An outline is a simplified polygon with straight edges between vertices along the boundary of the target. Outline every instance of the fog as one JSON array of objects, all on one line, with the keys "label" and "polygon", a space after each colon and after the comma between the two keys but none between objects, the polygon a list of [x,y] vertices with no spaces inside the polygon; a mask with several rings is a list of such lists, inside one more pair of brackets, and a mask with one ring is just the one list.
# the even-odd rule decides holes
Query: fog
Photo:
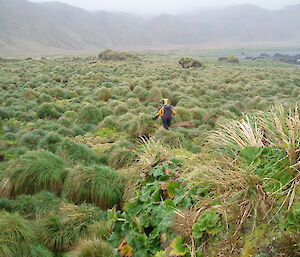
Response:
[{"label": "fog", "polygon": [[[89,10],[98,10],[117,11],[121,11],[142,14],[153,14],[168,13],[172,14],[192,11],[203,8],[210,8],[221,7],[231,5],[243,4],[247,3],[256,5],[265,8],[272,10],[280,9],[288,5],[299,4],[300,0],[184,0],[186,1],[178,0],[59,0],[57,1],[62,2],[79,7]],[[49,2],[49,0],[29,0],[32,2]]]}]

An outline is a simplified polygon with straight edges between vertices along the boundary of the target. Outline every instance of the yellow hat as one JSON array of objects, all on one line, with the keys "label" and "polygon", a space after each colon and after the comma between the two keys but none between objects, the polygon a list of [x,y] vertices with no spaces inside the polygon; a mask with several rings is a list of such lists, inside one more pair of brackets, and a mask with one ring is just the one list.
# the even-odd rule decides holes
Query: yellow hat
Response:
[{"label": "yellow hat", "polygon": [[163,99],[163,105],[169,104],[168,103],[168,99]]}]

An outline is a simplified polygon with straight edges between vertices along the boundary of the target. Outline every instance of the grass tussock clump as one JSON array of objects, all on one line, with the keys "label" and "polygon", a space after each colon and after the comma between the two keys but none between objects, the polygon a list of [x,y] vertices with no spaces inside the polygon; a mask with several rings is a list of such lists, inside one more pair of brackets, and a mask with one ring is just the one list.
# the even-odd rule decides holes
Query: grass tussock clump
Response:
[{"label": "grass tussock clump", "polygon": [[42,191],[38,193],[33,195],[21,195],[17,196],[15,200],[10,200],[11,202],[11,207],[13,211],[17,212],[22,215],[26,216],[28,218],[33,218],[49,213],[49,212],[58,210],[59,207],[61,203],[65,201],[65,200],[58,197],[54,194],[50,192],[46,191]]},{"label": "grass tussock clump", "polygon": [[154,133],[153,137],[158,139],[163,145],[166,145],[170,147],[171,148],[179,148],[181,147],[184,140],[184,136],[182,134],[175,131],[169,130],[168,131],[164,130],[159,130]]},{"label": "grass tussock clump", "polygon": [[75,164],[79,163],[90,164],[97,162],[97,157],[95,153],[86,145],[81,143],[78,143],[69,139],[65,138],[60,144],[57,150],[60,156],[64,157],[63,158],[71,163]]},{"label": "grass tussock clump", "polygon": [[67,255],[69,257],[109,257],[113,256],[113,249],[111,245],[109,243],[98,238],[92,238],[94,239],[83,240],[81,241],[74,251]]},{"label": "grass tussock clump", "polygon": [[239,121],[226,121],[222,124],[221,124],[219,129],[214,131],[208,138],[209,145],[209,149],[213,149],[226,155],[230,156],[234,156],[239,151],[244,148],[248,146],[259,147],[263,147],[265,141],[263,128],[259,127],[257,119],[248,116],[243,119]]},{"label": "grass tussock clump", "polygon": [[104,209],[110,208],[117,204],[121,201],[124,188],[124,181],[121,175],[120,175],[113,169],[107,166],[100,166],[92,165],[94,166],[85,167],[80,165],[70,170],[65,182],[64,189],[64,196],[68,199],[76,203],[81,203],[83,202],[92,203]]},{"label": "grass tussock clump", "polygon": [[[300,132],[299,112],[294,108],[287,111],[280,107],[276,107],[275,109],[263,114],[259,113],[251,117],[247,115],[242,121],[236,121],[226,122],[208,138],[209,142],[207,146],[211,152],[206,153],[205,157],[207,165],[198,168],[199,180],[211,184],[215,190],[215,194],[231,212],[240,213],[237,231],[241,228],[244,223],[252,216],[253,226],[254,230],[257,219],[262,220],[266,219],[272,220],[283,210],[289,211],[296,201],[296,193],[299,183],[299,168],[298,170],[299,156],[298,150],[299,148]],[[273,210],[276,206],[276,200],[281,202],[281,207],[277,206],[278,210],[275,214]]]},{"label": "grass tussock clump", "polygon": [[22,135],[19,141],[19,145],[22,146],[23,146],[30,150],[34,150],[36,149],[39,142],[45,135],[47,133],[43,130],[39,129],[35,129],[35,130],[28,132]]},{"label": "grass tussock clump", "polygon": [[18,214],[12,214],[5,212],[1,211],[0,214],[0,256],[15,257],[19,256],[26,257],[38,257],[42,256],[49,257],[55,256],[48,250],[43,246],[38,244],[37,239],[33,231],[28,222],[24,219]]},{"label": "grass tussock clump", "polygon": [[98,90],[97,90],[96,94],[98,98],[102,101],[107,101],[112,98],[112,96],[111,89],[104,87],[102,87]]},{"label": "grass tussock clump", "polygon": [[52,103],[44,103],[38,108],[37,113],[38,117],[44,119],[42,118],[58,119],[61,115],[61,114],[58,109],[56,105]]},{"label": "grass tussock clump", "polygon": [[38,144],[38,148],[44,149],[46,150],[54,153],[57,152],[58,148],[60,144],[63,140],[63,137],[57,133],[53,132],[49,132],[42,138],[41,139]]},{"label": "grass tussock clump", "polygon": [[140,147],[137,148],[137,153],[139,164],[147,169],[148,169],[157,165],[167,160],[170,156],[170,150],[168,146],[162,144],[161,141],[157,140],[156,138],[152,138],[148,139],[141,137],[140,140],[141,140]]},{"label": "grass tussock clump", "polygon": [[135,158],[134,152],[131,150],[124,147],[120,147],[113,149],[111,153],[109,155],[108,162],[111,167],[116,168],[116,169],[125,167],[132,163]]},{"label": "grass tussock clump", "polygon": [[76,243],[81,237],[85,236],[88,230],[89,225],[93,224],[93,223],[102,219],[102,214],[101,210],[95,207],[88,205],[82,205],[78,206],[71,204],[63,204],[59,207],[59,211],[51,213],[40,220],[38,223],[39,240],[50,250],[57,253],[67,251],[76,244]]},{"label": "grass tussock clump", "polygon": [[60,195],[64,179],[66,176],[66,162],[58,156],[50,152],[42,150],[28,152],[13,162],[1,175],[1,180],[0,191],[2,196],[11,197],[22,194],[33,194],[43,190],[47,190]]},{"label": "grass tussock clump", "polygon": [[96,125],[97,124],[103,120],[103,119],[113,113],[105,106],[103,107],[98,107],[91,104],[87,104],[80,110],[78,118],[79,123],[88,123]]}]

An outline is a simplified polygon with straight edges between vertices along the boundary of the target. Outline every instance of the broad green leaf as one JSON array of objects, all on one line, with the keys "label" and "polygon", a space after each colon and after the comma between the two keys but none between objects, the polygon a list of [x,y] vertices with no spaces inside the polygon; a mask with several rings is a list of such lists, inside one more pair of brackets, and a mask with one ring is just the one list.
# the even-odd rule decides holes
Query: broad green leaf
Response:
[{"label": "broad green leaf", "polygon": [[258,147],[254,147],[250,146],[252,147],[245,147],[245,148],[241,150],[239,154],[242,159],[246,161],[247,165],[249,165],[253,163],[261,154],[263,150],[263,148]]},{"label": "broad green leaf", "polygon": [[171,242],[170,249],[170,255],[183,256],[186,254],[187,250],[185,243],[185,241],[184,237],[180,236],[178,236]]},{"label": "broad green leaf", "polygon": [[155,256],[156,257],[168,257],[166,253],[164,252],[166,251],[159,251],[161,252],[157,252]]},{"label": "broad green leaf", "polygon": [[175,207],[176,209],[176,206],[173,200],[168,199],[167,198],[164,202],[166,208],[169,208],[173,210]]},{"label": "broad green leaf", "polygon": [[200,239],[203,235],[203,231],[200,227],[200,224],[197,223],[193,225],[192,229],[193,237],[196,239]]},{"label": "broad green leaf", "polygon": [[168,197],[173,198],[175,197],[175,192],[178,187],[179,189],[180,184],[178,182],[174,181],[169,181],[171,182],[168,182],[166,186],[167,186],[167,193]]}]

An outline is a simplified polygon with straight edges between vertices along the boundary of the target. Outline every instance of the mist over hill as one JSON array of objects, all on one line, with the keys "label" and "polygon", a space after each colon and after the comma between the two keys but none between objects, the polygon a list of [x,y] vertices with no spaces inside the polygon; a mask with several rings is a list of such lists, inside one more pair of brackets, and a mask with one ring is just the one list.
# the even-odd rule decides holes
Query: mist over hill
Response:
[{"label": "mist over hill", "polygon": [[128,13],[110,12],[105,11],[91,12],[72,6],[58,2],[42,3],[32,3],[25,0],[0,0],[0,55],[6,55],[32,53],[49,53],[77,51],[91,51],[106,48],[132,48],[139,47],[146,48],[168,46],[193,45],[227,42],[300,42],[300,34],[299,30],[300,24],[300,5],[290,6],[278,11],[272,11],[248,4],[208,10],[200,10],[193,13],[178,15],[163,14],[150,17],[144,17]]}]

